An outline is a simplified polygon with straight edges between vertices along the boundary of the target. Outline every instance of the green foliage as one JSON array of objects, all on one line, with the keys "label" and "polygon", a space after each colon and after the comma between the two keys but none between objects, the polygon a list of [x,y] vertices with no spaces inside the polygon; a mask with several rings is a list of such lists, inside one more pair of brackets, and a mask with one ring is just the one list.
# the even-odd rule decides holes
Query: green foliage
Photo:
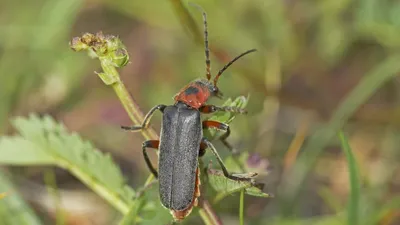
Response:
[{"label": "green foliage", "polygon": [[54,121],[51,117],[47,116],[40,118],[32,114],[29,118],[17,118],[13,120],[13,124],[20,134],[20,136],[5,136],[0,138],[0,164],[17,165],[32,165],[45,164],[56,165],[68,170],[118,209],[123,213],[127,213],[127,206],[130,202],[135,192],[126,184],[122,175],[119,169],[112,160],[110,155],[106,155],[97,150],[89,142],[82,140],[78,134],[74,133],[69,133],[63,125]]},{"label": "green foliage", "polygon": [[2,198],[0,196],[0,224],[9,225],[42,225],[42,223],[32,210],[24,201],[17,191],[15,186],[12,183],[8,176],[0,170],[0,192],[7,192],[8,194]]},{"label": "green foliage", "polygon": [[[374,70],[370,71],[346,97],[337,108],[329,122],[323,127],[319,129],[311,136],[309,141],[304,147],[304,154],[301,155],[283,185],[283,187],[280,191],[285,198],[281,200],[288,203],[298,198],[301,187],[308,173],[312,168],[321,152],[332,140],[341,128],[359,107],[359,106],[367,101],[375,92],[379,88],[388,81],[394,78],[400,70],[400,55],[392,55],[382,61]],[[294,204],[284,204],[285,206],[283,210],[285,215],[293,214]]]},{"label": "green foliage", "polygon": [[209,169],[207,174],[209,183],[212,188],[218,193],[214,200],[214,203],[219,201],[225,197],[237,192],[244,190],[246,194],[259,197],[270,197],[270,195],[261,191],[263,186],[260,187],[254,184],[254,181],[239,181],[233,180],[226,178],[220,170]]},{"label": "green foliage", "polygon": [[85,62],[74,59],[71,59],[69,49],[65,48],[65,43],[68,38],[70,31],[81,8],[84,2],[81,0],[41,0],[40,3],[34,2],[26,2],[21,5],[6,1],[0,2],[0,14],[7,18],[7,22],[0,21],[0,79],[2,82],[0,84],[0,133],[4,132],[5,126],[10,112],[20,103],[26,101],[26,98],[20,99],[37,90],[45,85],[52,75],[57,74],[56,79],[62,83],[62,88],[55,88],[52,93],[54,98],[52,103],[57,102],[61,96],[69,92],[77,86],[83,77],[81,74]]},{"label": "green foliage", "polygon": [[350,197],[348,205],[348,224],[351,225],[355,225],[359,224],[359,216],[360,194],[360,182],[357,163],[355,159],[347,139],[343,133],[344,132],[339,132],[339,136],[342,146],[342,148],[346,156],[346,157],[348,164],[349,171],[350,189]]}]

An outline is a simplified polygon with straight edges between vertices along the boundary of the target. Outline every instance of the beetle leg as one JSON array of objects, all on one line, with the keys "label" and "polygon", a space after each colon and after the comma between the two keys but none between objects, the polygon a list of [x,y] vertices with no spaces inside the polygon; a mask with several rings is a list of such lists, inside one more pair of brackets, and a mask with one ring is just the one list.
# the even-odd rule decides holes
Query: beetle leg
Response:
[{"label": "beetle leg", "polygon": [[202,122],[203,129],[206,128],[213,128],[224,131],[226,132],[219,138],[224,145],[229,149],[232,154],[237,154],[238,152],[238,150],[233,148],[231,144],[228,143],[226,139],[228,138],[231,132],[230,129],[229,125],[227,124],[216,121],[213,121],[207,120]]},{"label": "beetle leg", "polygon": [[158,149],[159,145],[159,140],[148,140],[144,142],[143,142],[142,146],[143,154],[145,161],[149,169],[155,177],[156,178],[158,178],[158,174],[157,170],[156,170],[151,162],[149,156],[148,158],[147,149],[145,148],[149,148]]},{"label": "beetle leg", "polygon": [[205,105],[199,108],[199,110],[200,112],[205,113],[213,113],[219,111],[232,112],[234,113],[247,114],[247,111],[244,109],[238,107],[224,106],[221,107],[213,105]]},{"label": "beetle leg", "polygon": [[128,126],[121,126],[122,129],[133,131],[140,131],[144,129],[147,129],[149,125],[150,120],[156,110],[161,110],[159,111],[163,112],[166,106],[166,105],[161,104],[152,108],[146,115],[142,124],[143,125]]},{"label": "beetle leg", "polygon": [[228,171],[223,161],[219,155],[217,151],[210,141],[203,137],[202,142],[206,144],[208,148],[210,148],[213,153],[217,159],[217,160],[220,165],[223,172],[224,176],[230,179],[235,180],[249,181],[250,180],[256,175],[257,175],[256,173],[242,174],[240,176],[236,176],[228,172]]}]

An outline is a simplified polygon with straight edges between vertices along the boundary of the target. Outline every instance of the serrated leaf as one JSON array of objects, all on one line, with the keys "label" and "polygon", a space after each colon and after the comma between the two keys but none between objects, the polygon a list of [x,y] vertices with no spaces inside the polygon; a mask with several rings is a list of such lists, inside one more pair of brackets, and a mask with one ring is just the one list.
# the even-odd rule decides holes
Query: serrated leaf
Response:
[{"label": "serrated leaf", "polygon": [[1,155],[0,163],[5,164],[31,165],[50,165],[55,164],[55,159],[40,148],[36,145],[29,141],[21,137],[10,137],[6,138],[0,138],[0,157]]},{"label": "serrated leaf", "polygon": [[128,206],[134,195],[134,191],[126,184],[121,172],[117,166],[113,161],[110,155],[104,154],[98,150],[89,142],[83,140],[78,134],[68,132],[64,125],[47,116],[40,118],[36,115],[32,115],[28,118],[24,118],[20,117],[13,120],[12,123],[22,136],[9,137],[5,136],[0,138],[0,164],[23,165],[54,164],[66,169],[79,178],[84,183],[108,201],[123,213],[127,213],[129,208]]},{"label": "serrated leaf", "polygon": [[214,190],[218,193],[214,201],[217,202],[225,197],[234,193],[239,192],[244,189],[246,194],[259,197],[272,197],[268,194],[263,192],[262,189],[261,184],[256,183],[252,180],[247,181],[243,181],[233,180],[225,177],[222,171],[212,169],[208,169],[208,175],[207,173],[209,183]]}]

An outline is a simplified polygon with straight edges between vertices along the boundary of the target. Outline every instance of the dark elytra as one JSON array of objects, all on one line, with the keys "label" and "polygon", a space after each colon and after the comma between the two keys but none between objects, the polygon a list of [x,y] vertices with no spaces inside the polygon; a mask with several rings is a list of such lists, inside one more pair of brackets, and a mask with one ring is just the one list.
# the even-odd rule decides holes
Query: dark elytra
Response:
[{"label": "dark elytra", "polygon": [[163,112],[162,127],[160,135],[159,156],[159,177],[160,196],[162,204],[167,208],[180,211],[186,209],[191,205],[195,188],[196,171],[198,163],[199,148],[203,134],[200,116],[200,112],[196,110],[191,109],[183,103],[178,103],[175,105],[166,107]]}]

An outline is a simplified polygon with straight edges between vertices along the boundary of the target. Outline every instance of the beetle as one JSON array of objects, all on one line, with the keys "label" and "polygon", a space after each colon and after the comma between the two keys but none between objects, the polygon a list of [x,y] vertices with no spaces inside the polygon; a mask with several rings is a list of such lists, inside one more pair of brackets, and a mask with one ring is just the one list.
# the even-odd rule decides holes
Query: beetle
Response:
[{"label": "beetle", "polygon": [[[206,65],[206,79],[196,79],[181,89],[174,97],[175,104],[171,105],[167,105],[161,104],[154,107],[147,113],[141,125],[131,126],[121,126],[122,129],[133,131],[140,131],[149,127],[151,117],[157,110],[162,112],[162,122],[160,134],[160,140],[145,140],[142,145],[143,155],[146,163],[152,173],[159,181],[159,187],[160,199],[163,206],[170,210],[172,215],[175,220],[181,220],[191,213],[192,208],[198,204],[198,198],[200,195],[200,172],[198,164],[198,158],[204,155],[207,148],[211,149],[222,169],[224,176],[230,179],[239,180],[249,180],[257,174],[252,172],[248,177],[232,175],[226,168],[221,158],[212,143],[203,136],[203,129],[212,128],[226,132],[220,138],[223,144],[233,152],[232,146],[226,140],[230,134],[230,130],[229,125],[216,121],[206,120],[201,122],[200,113],[211,113],[219,111],[228,111],[238,113],[245,113],[243,109],[232,107],[222,107],[205,104],[210,97],[217,97],[222,98],[222,94],[217,86],[218,79],[228,67],[241,57],[257,50],[251,49],[239,55],[226,64],[211,81],[211,69],[209,55],[207,21],[207,14],[202,10],[204,29],[204,37]],[[147,148],[159,149],[158,171],[155,169],[147,154]]]}]

